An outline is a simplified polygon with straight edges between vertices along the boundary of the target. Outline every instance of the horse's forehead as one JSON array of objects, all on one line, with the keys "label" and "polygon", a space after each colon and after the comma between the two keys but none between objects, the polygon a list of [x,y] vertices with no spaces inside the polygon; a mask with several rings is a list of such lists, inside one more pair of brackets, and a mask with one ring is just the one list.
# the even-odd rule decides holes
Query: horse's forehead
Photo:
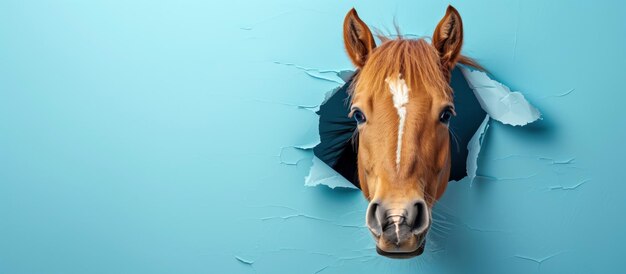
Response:
[{"label": "horse's forehead", "polygon": [[432,102],[436,102],[439,100],[443,100],[446,98],[440,98],[433,92],[429,92],[422,84],[415,81],[409,81],[403,77],[401,73],[386,77],[381,88],[373,90],[368,95],[375,109],[379,109],[385,111],[391,111],[395,112],[399,104],[405,104],[407,109],[411,109],[411,115],[419,116],[432,106]]},{"label": "horse's forehead", "polygon": [[434,87],[429,87],[428,83],[424,83],[419,79],[410,79],[400,72],[381,75],[368,79],[359,79],[359,83],[355,87],[359,87],[359,89],[355,89],[352,95],[352,103],[358,102],[359,106],[371,111],[371,114],[386,120],[392,119],[396,120],[398,116],[388,114],[397,112],[397,104],[405,104],[408,112],[409,119],[413,120],[429,114],[433,107],[451,102],[451,96],[447,95],[446,92]]}]

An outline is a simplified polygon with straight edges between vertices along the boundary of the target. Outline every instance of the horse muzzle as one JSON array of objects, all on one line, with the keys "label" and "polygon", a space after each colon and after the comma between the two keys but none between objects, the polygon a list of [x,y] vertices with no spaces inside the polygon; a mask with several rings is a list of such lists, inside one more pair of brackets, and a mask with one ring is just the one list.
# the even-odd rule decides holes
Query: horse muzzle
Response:
[{"label": "horse muzzle", "polygon": [[374,201],[369,205],[366,218],[368,226],[376,242],[378,254],[392,258],[411,258],[422,254],[424,250],[426,234],[431,222],[428,208],[423,200],[416,200],[401,206],[393,205],[385,205],[379,201]]}]

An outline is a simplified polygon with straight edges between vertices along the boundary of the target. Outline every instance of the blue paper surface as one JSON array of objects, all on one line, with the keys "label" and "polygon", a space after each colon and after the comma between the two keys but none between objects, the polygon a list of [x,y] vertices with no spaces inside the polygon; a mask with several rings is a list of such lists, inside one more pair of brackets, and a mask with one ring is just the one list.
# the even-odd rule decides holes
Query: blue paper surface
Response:
[{"label": "blue paper surface", "polygon": [[[626,253],[625,185],[621,172],[626,132],[622,111],[626,95],[622,90],[623,64],[626,58],[625,2],[520,1],[386,1],[382,2],[330,1],[90,1],[0,0],[0,273],[525,273],[624,273],[626,269],[622,254]],[[542,114],[542,119],[520,128],[492,121],[477,162],[479,176],[451,183],[435,210],[435,221],[424,255],[410,260],[393,260],[378,256],[364,221],[367,203],[359,191],[302,185],[312,163],[313,153],[305,148],[316,142],[318,123],[315,108],[340,81],[333,73],[353,69],[344,52],[341,33],[344,14],[353,6],[369,26],[393,28],[394,15],[403,33],[415,36],[430,36],[449,3],[457,7],[464,21],[464,54],[476,58],[499,82],[521,92]]]}]

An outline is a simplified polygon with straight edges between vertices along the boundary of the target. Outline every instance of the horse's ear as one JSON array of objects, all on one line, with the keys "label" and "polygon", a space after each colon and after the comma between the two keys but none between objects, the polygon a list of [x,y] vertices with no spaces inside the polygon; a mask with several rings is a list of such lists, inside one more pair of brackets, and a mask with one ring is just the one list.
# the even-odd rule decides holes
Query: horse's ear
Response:
[{"label": "horse's ear", "polygon": [[372,33],[365,23],[358,17],[356,10],[353,7],[347,14],[344,20],[343,29],[344,44],[349,57],[356,67],[362,68],[366,61],[368,56],[375,47],[375,42]]},{"label": "horse's ear", "polygon": [[453,6],[448,6],[446,13],[437,26],[433,35],[432,43],[439,53],[443,67],[446,71],[447,74],[453,69],[461,55],[460,54],[463,41],[463,29],[461,17],[457,10]]}]

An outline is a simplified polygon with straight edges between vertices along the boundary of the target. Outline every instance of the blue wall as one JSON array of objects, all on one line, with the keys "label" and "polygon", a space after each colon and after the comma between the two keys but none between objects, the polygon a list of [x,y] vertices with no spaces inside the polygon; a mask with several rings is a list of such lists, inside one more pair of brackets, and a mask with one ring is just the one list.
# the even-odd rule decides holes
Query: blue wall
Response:
[{"label": "blue wall", "polygon": [[343,16],[353,5],[369,25],[392,28],[394,15],[404,33],[429,36],[449,3],[444,1],[345,2],[331,1],[150,1],[52,1],[4,0],[0,2],[0,273],[9,273],[369,273],[623,273],[626,269],[625,202],[626,186],[623,178],[626,131],[622,110],[626,96],[622,86],[626,56],[626,3],[615,1],[451,1],[463,17],[465,29],[465,53],[478,59],[498,80],[523,93],[543,114],[543,120],[523,128],[506,126],[493,120],[481,156],[477,180],[452,183],[437,208],[439,224],[423,256],[408,260],[393,260],[377,256],[363,219],[366,202],[358,191],[303,186],[313,153],[292,148],[316,140],[317,116],[307,106],[316,106],[338,83],[320,78],[332,78],[333,72],[352,68],[342,49],[341,33]]}]

